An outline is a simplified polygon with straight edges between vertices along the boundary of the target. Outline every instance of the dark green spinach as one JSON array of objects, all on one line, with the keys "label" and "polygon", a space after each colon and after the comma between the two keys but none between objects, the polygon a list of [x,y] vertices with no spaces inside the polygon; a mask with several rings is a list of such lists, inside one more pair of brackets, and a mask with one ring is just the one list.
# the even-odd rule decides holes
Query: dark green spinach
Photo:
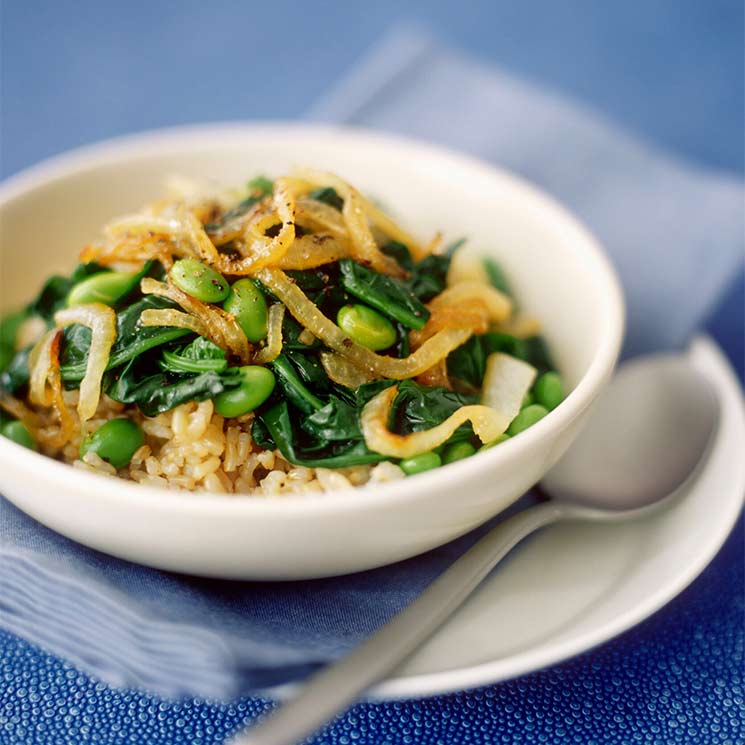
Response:
[{"label": "dark green spinach", "polygon": [[[154,348],[193,333],[185,329],[170,327],[149,326],[145,327],[138,323],[143,310],[153,308],[157,309],[177,307],[173,302],[165,298],[152,295],[146,295],[117,313],[117,337],[110,354],[107,370],[112,370]],[[90,343],[90,330],[81,326],[70,326],[66,333],[61,360],[61,373],[64,381],[71,382],[82,380],[85,374]]]},{"label": "dark green spinach", "polygon": [[190,343],[176,351],[163,350],[159,365],[164,371],[180,374],[188,373],[221,372],[226,369],[228,365],[225,351],[204,337],[198,336]]},{"label": "dark green spinach", "polygon": [[536,368],[539,374],[546,371],[555,369],[543,337],[538,336],[522,339],[508,334],[496,332],[488,332],[482,335],[474,335],[463,345],[452,352],[447,359],[447,367],[449,376],[465,384],[470,389],[479,389],[482,384],[488,356],[495,352],[502,352],[527,362]]},{"label": "dark green spinach", "polygon": [[333,187],[321,187],[309,193],[310,198],[328,205],[339,211],[343,210],[344,201]]},{"label": "dark green spinach", "polygon": [[[441,423],[464,405],[478,403],[478,397],[457,393],[446,388],[425,386],[410,379],[399,382],[397,395],[393,403],[389,426],[398,433],[405,435],[410,433],[429,429]],[[470,439],[472,431],[470,425],[464,423],[453,435],[449,441]]]},{"label": "dark green spinach", "polygon": [[289,350],[283,353],[290,360],[302,379],[306,384],[322,390],[327,390],[330,383],[329,379],[316,353],[304,353],[297,350]]},{"label": "dark green spinach", "polygon": [[281,354],[270,363],[280,387],[288,400],[304,413],[309,414],[323,407],[323,402],[315,395],[310,390],[302,381],[296,369],[285,354]]},{"label": "dark green spinach", "polygon": [[446,286],[446,280],[452,257],[457,249],[464,243],[465,238],[451,243],[441,254],[430,254],[414,266],[409,283],[414,294],[423,302],[427,302],[440,293]]},{"label": "dark green spinach", "polygon": [[260,415],[266,434],[257,433],[264,441],[273,443],[287,460],[298,465],[309,467],[337,468],[376,463],[387,459],[386,456],[369,451],[362,441],[356,441],[351,444],[331,443],[325,450],[325,454],[316,457],[295,440],[297,433],[293,427],[287,402],[283,401],[274,405]]},{"label": "dark green spinach", "polygon": [[460,347],[451,352],[447,359],[447,367],[449,376],[462,382],[474,389],[480,389],[486,368],[486,361],[489,355],[495,352],[503,352],[525,360],[525,354],[524,341],[508,334],[493,332],[488,332],[484,334],[472,336]]},{"label": "dark green spinach", "polygon": [[6,391],[7,393],[14,394],[23,388],[28,384],[30,378],[29,359],[30,352],[32,347],[30,346],[17,352],[11,360],[7,367],[0,374],[0,390]]},{"label": "dark green spinach", "polygon": [[396,241],[390,241],[389,243],[381,247],[382,252],[396,260],[406,271],[411,272],[414,268],[414,263],[408,247],[403,243]]},{"label": "dark green spinach", "polygon": [[306,432],[319,440],[328,442],[335,441],[341,441],[350,442],[362,439],[357,407],[331,394],[328,403],[305,418],[301,425]]},{"label": "dark green spinach", "polygon": [[64,307],[66,298],[72,287],[87,277],[106,270],[106,268],[94,262],[78,265],[69,277],[54,275],[45,282],[35,299],[27,307],[27,313],[37,315],[44,319],[51,328],[54,313]]},{"label": "dark green spinach", "polygon": [[430,316],[430,312],[411,289],[402,281],[373,271],[352,260],[344,259],[339,262],[341,273],[340,281],[343,288],[348,292],[392,319],[410,328],[420,330],[426,323]]},{"label": "dark green spinach", "polygon": [[176,376],[161,372],[152,374],[153,362],[146,358],[135,358],[126,365],[121,372],[115,375],[107,387],[106,392],[111,398],[122,403],[136,404],[145,416],[153,416],[168,411],[185,402],[210,399],[227,389],[240,385],[241,377],[238,368],[228,369],[222,373],[205,372],[198,375]]},{"label": "dark green spinach", "polygon": [[500,265],[493,258],[484,258],[482,264],[492,286],[509,297],[514,298],[507,279]]}]

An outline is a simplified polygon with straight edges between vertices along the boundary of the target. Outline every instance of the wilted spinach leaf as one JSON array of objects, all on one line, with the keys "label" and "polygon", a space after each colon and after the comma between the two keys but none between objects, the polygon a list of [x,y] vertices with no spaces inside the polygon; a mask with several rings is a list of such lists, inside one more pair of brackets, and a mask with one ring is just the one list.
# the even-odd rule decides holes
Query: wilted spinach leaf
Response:
[{"label": "wilted spinach leaf", "polygon": [[406,284],[399,280],[373,271],[352,260],[344,259],[339,262],[341,273],[341,284],[345,290],[385,315],[413,329],[421,329],[430,317],[430,312]]},{"label": "wilted spinach leaf", "polygon": [[453,254],[466,241],[462,239],[452,243],[441,254],[430,254],[414,266],[409,284],[415,295],[423,302],[427,302],[445,289],[447,275]]},{"label": "wilted spinach leaf", "polygon": [[308,389],[301,379],[297,371],[286,355],[281,354],[270,363],[279,384],[287,399],[305,413],[309,414],[323,407],[323,402]]},{"label": "wilted spinach leaf", "polygon": [[337,397],[332,394],[327,404],[304,419],[302,425],[303,429],[316,438],[327,442],[332,441],[344,441],[349,442],[362,439],[357,407]]},{"label": "wilted spinach leaf", "polygon": [[476,389],[481,387],[486,367],[486,360],[489,355],[497,351],[506,353],[525,360],[524,341],[508,334],[493,332],[488,332],[482,335],[471,336],[462,346],[451,352],[447,359],[447,369],[450,376],[459,380]]},{"label": "wilted spinach leaf", "polygon": [[[477,403],[479,398],[454,392],[442,387],[432,387],[420,384],[413,380],[409,379],[399,383],[398,392],[392,407],[390,427],[399,434],[404,434],[429,429],[441,423],[462,406]],[[471,426],[465,423],[454,433],[450,440],[468,439],[471,435]]]},{"label": "wilted spinach leaf", "polygon": [[397,336],[397,340],[393,348],[395,353],[395,356],[399,358],[404,358],[410,355],[410,344],[408,330],[403,324],[397,323],[396,326]]},{"label": "wilted spinach leaf", "polygon": [[37,296],[27,307],[28,313],[39,315],[51,326],[53,322],[53,316],[56,311],[64,307],[66,297],[73,286],[90,275],[106,270],[106,268],[94,262],[78,265],[69,277],[54,275],[45,282]]},{"label": "wilted spinach leaf", "polygon": [[374,463],[386,460],[386,456],[370,452],[366,447],[363,441],[356,441],[352,445],[332,444],[326,449],[326,453],[318,457],[308,456],[308,452],[301,443],[297,443],[295,439],[298,433],[293,430],[287,402],[279,402],[260,415],[261,419],[273,442],[287,460],[293,463],[309,467],[338,468]]},{"label": "wilted spinach leaf", "polygon": [[152,361],[145,359],[137,358],[130,361],[108,387],[107,394],[113,399],[122,403],[135,404],[147,416],[153,416],[170,410],[183,403],[190,401],[201,401],[212,398],[228,388],[232,388],[240,384],[241,376],[237,368],[229,369],[222,373],[207,372],[194,376],[170,376],[166,373],[147,374],[152,370]]},{"label": "wilted spinach leaf", "polygon": [[[117,313],[117,337],[111,351],[107,369],[111,370],[156,347],[192,333],[185,329],[169,327],[145,327],[140,325],[139,321],[142,311],[149,308],[172,308],[177,306],[168,299],[152,295],[147,295]],[[66,333],[61,360],[61,375],[65,382],[80,380],[85,376],[88,352],[90,345],[90,330],[81,326],[72,326]]]},{"label": "wilted spinach leaf", "polygon": [[543,337],[539,336],[522,339],[508,334],[496,332],[488,332],[482,335],[474,335],[463,345],[452,352],[447,359],[448,375],[475,389],[481,388],[488,356],[495,352],[502,352],[527,362],[536,368],[539,374],[546,371],[555,369]]},{"label": "wilted spinach leaf", "polygon": [[316,306],[329,317],[334,317],[338,309],[349,301],[349,296],[339,282],[339,264],[327,264],[310,270],[288,270],[287,274]]},{"label": "wilted spinach leaf", "polygon": [[254,442],[261,448],[269,450],[274,450],[277,446],[259,414],[254,420],[251,426],[251,436]]},{"label": "wilted spinach leaf", "polygon": [[330,187],[321,187],[309,193],[310,198],[324,203],[340,211],[343,209],[344,202],[334,188]]},{"label": "wilted spinach leaf", "polygon": [[375,381],[361,385],[356,392],[356,405],[360,411],[372,398],[383,390],[397,383],[395,380],[384,380]]},{"label": "wilted spinach leaf", "polygon": [[30,346],[17,352],[5,369],[0,375],[0,388],[12,395],[29,383],[30,373],[28,362],[30,353],[32,347]]},{"label": "wilted spinach leaf", "polygon": [[[324,272],[320,267],[316,269],[302,270],[287,270],[286,273],[305,294],[312,298],[318,293],[326,289],[331,280],[331,273]],[[332,274],[336,274],[335,269]]]},{"label": "wilted spinach leaf", "polygon": [[500,265],[493,258],[485,258],[483,261],[483,266],[486,273],[492,286],[512,299],[513,296],[506,277]]},{"label": "wilted spinach leaf", "polygon": [[321,345],[320,341],[316,339],[312,345],[306,345],[299,341],[300,334],[304,331],[304,327],[292,317],[289,313],[285,313],[282,326],[282,330],[283,350],[291,350],[306,351],[320,347]]},{"label": "wilted spinach leaf", "polygon": [[180,374],[188,373],[221,372],[227,368],[226,351],[202,336],[198,336],[195,340],[176,351],[163,350],[159,365],[164,371]]},{"label": "wilted spinach leaf", "polygon": [[392,241],[381,247],[382,252],[396,260],[402,267],[408,271],[412,271],[415,266],[408,247],[403,243],[396,241]]},{"label": "wilted spinach leaf", "polygon": [[330,381],[316,354],[307,354],[294,350],[289,350],[284,353],[290,360],[298,372],[303,382],[314,387],[324,389],[328,389]]},{"label": "wilted spinach leaf", "polygon": [[547,371],[556,369],[550,354],[545,339],[539,335],[522,340],[523,344],[523,359],[537,369],[539,375]]}]

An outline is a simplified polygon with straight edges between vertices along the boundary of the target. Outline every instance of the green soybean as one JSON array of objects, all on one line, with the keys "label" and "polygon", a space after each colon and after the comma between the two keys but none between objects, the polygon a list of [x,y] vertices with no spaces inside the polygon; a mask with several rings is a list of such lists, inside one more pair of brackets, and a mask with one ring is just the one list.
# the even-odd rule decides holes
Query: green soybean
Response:
[{"label": "green soybean", "polygon": [[549,413],[547,409],[543,406],[538,404],[533,404],[521,410],[508,427],[507,434],[513,436],[521,432],[530,427]]},{"label": "green soybean", "polygon": [[235,282],[230,289],[229,293],[223,304],[223,309],[234,316],[250,342],[258,342],[265,338],[267,333],[267,317],[268,313],[266,301],[263,294],[250,279],[242,279]]},{"label": "green soybean", "polygon": [[527,392],[524,397],[521,406],[521,410],[535,403],[535,398],[531,392]]},{"label": "green soybean", "polygon": [[29,431],[23,423],[19,421],[10,421],[5,424],[0,431],[4,437],[8,438],[16,443],[32,450],[36,450],[37,446],[35,440]]},{"label": "green soybean", "polygon": [[337,313],[337,323],[352,341],[371,350],[376,351],[386,349],[395,343],[397,337],[395,328],[389,320],[376,311],[364,305],[359,304],[345,305]]},{"label": "green soybean", "polygon": [[215,410],[221,415],[227,418],[234,418],[250,412],[254,410],[268,399],[274,389],[276,381],[275,376],[269,368],[260,366],[242,366],[240,370],[242,378],[240,384],[236,387],[219,393],[214,400]]},{"label": "green soybean", "polygon": [[535,397],[535,401],[549,410],[556,408],[564,399],[564,390],[562,380],[558,373],[552,371],[544,373],[540,376],[534,385],[533,392]]},{"label": "green soybean", "polygon": [[91,303],[100,303],[110,306],[114,305],[132,290],[137,282],[137,274],[114,271],[104,271],[89,276],[74,286],[70,291],[66,299],[67,306],[73,306]]},{"label": "green soybean", "polygon": [[497,445],[511,438],[506,432],[499,435],[493,440],[489,442],[484,444],[479,448],[478,452],[482,452],[488,450]]},{"label": "green soybean", "polygon": [[399,465],[406,475],[413,475],[436,468],[442,465],[441,457],[436,452],[426,452],[419,455],[399,461]]},{"label": "green soybean", "polygon": [[171,280],[179,289],[198,300],[205,302],[216,303],[224,301],[229,293],[230,287],[226,279],[219,273],[207,265],[195,259],[186,258],[175,262],[169,273]]},{"label": "green soybean", "polygon": [[84,457],[86,453],[93,452],[116,468],[122,468],[128,464],[134,454],[144,444],[144,434],[141,428],[132,420],[124,418],[117,418],[107,422],[83,440],[80,447],[80,458]]},{"label": "green soybean", "polygon": [[446,464],[470,457],[476,452],[475,448],[468,442],[464,441],[462,442],[452,443],[445,448],[442,454],[442,463]]}]

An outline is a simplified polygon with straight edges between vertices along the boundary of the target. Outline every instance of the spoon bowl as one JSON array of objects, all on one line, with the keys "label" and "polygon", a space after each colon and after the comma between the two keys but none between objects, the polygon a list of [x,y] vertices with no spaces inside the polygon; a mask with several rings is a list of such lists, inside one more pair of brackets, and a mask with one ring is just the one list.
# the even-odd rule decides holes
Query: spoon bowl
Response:
[{"label": "spoon bowl", "polygon": [[541,482],[543,489],[554,498],[604,509],[628,510],[651,504],[672,493],[687,479],[705,451],[718,422],[719,410],[715,395],[709,382],[684,356],[667,354],[647,356],[624,364],[594,406],[591,417],[568,451]]}]

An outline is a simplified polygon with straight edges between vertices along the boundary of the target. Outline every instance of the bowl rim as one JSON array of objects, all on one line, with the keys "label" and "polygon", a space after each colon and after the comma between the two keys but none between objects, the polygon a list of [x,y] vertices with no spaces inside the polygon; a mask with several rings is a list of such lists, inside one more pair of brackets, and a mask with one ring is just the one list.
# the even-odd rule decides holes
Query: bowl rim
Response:
[{"label": "bowl rim", "polygon": [[0,436],[0,460],[14,470],[28,472],[43,466],[60,486],[96,494],[96,498],[110,503],[124,500],[131,506],[170,511],[174,508],[197,514],[225,512],[229,515],[247,514],[273,516],[339,511],[357,512],[372,507],[384,508],[402,499],[413,501],[427,498],[431,490],[442,491],[456,486],[466,473],[497,469],[500,463],[520,455],[540,439],[568,425],[590,405],[596,391],[610,375],[619,356],[625,328],[625,305],[619,277],[594,235],[560,202],[521,176],[457,151],[429,142],[348,125],[265,121],[211,123],[163,128],[126,135],[79,147],[43,160],[0,182],[0,208],[52,181],[62,180],[93,168],[126,162],[132,158],[163,153],[164,146],[173,149],[198,146],[201,150],[224,147],[226,137],[257,139],[262,137],[343,141],[359,146],[416,151],[419,155],[501,181],[518,197],[532,203],[550,215],[557,229],[574,234],[573,248],[586,256],[596,280],[604,286],[605,308],[601,340],[584,375],[562,403],[529,429],[474,458],[459,461],[411,478],[324,493],[270,496],[169,490],[85,471],[25,448]]}]

